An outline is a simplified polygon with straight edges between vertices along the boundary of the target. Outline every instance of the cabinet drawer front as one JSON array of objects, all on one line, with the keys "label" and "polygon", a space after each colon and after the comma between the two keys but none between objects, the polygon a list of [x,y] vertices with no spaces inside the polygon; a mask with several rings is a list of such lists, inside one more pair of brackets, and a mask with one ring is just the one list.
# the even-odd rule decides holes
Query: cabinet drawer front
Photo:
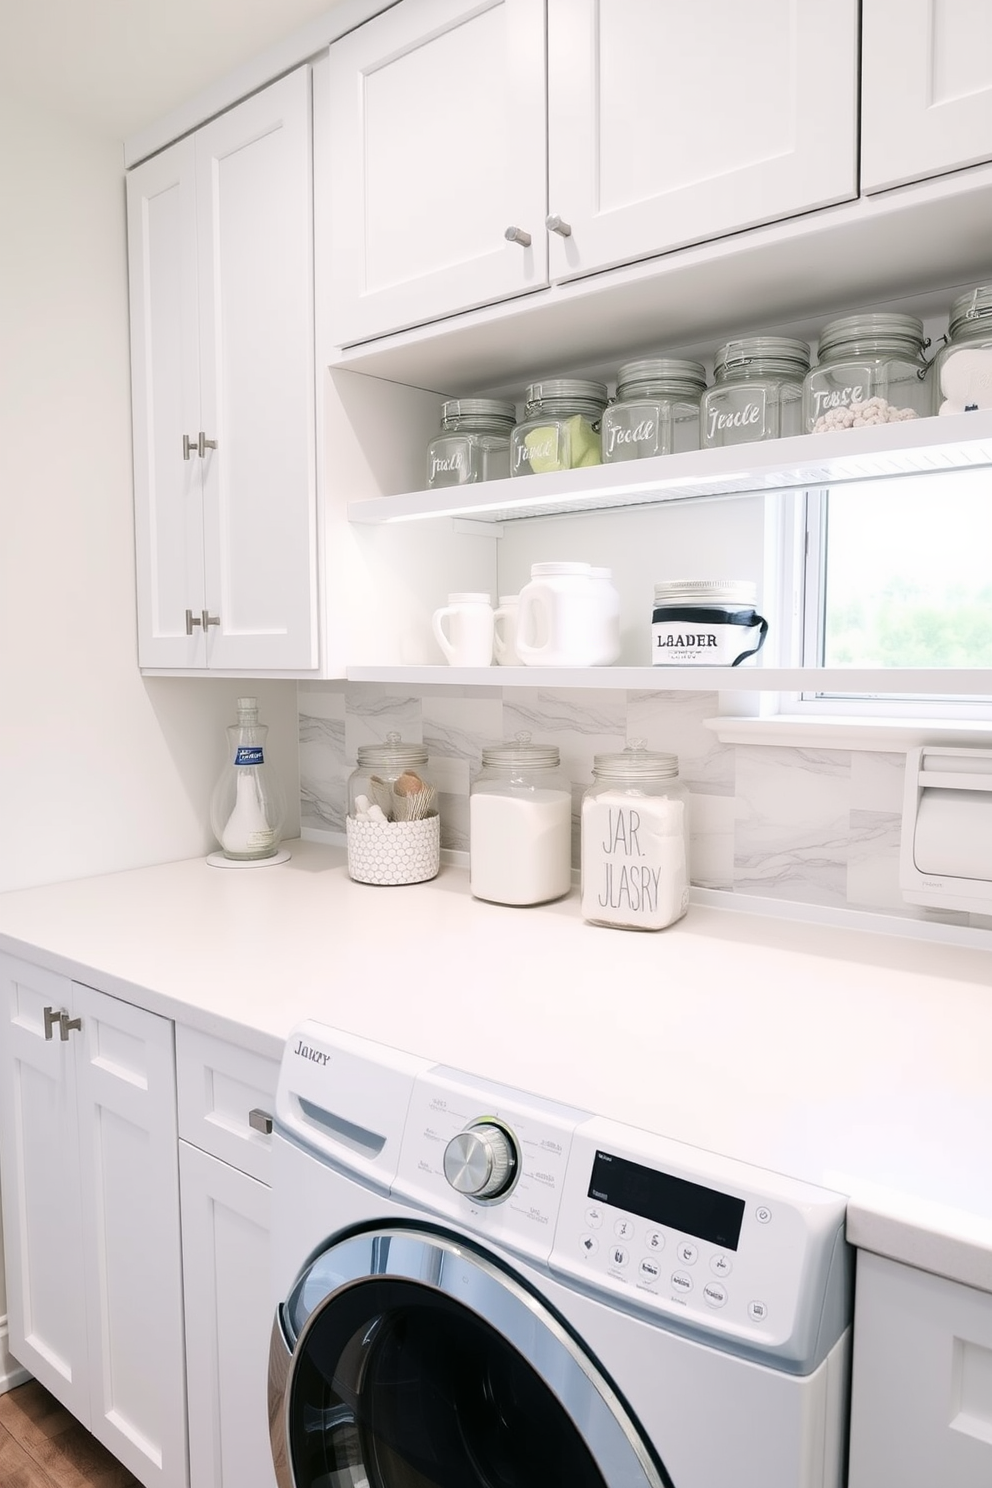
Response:
[{"label": "cabinet drawer front", "polygon": [[180,1137],[264,1183],[270,1183],[271,1136],[251,1124],[252,1112],[259,1127],[272,1115],[280,1061],[250,1052],[218,1038],[178,1025],[177,1030],[177,1073]]}]

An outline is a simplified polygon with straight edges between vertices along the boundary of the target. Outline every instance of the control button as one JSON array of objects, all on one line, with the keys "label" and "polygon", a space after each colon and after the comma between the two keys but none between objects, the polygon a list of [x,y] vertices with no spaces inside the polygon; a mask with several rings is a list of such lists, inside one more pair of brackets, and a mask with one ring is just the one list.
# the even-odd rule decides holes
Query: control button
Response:
[{"label": "control button", "polygon": [[647,1234],[645,1244],[648,1249],[655,1251],[659,1251],[663,1249],[665,1245],[665,1236],[663,1232],[657,1231],[652,1231]]},{"label": "control button", "polygon": [[677,1252],[679,1259],[688,1265],[694,1265],[698,1257],[698,1248],[693,1244],[689,1242],[681,1242],[678,1247]]},{"label": "control button", "polygon": [[580,1249],[589,1256],[594,1255],[598,1250],[599,1246],[599,1242],[597,1238],[589,1234],[584,1234],[580,1239]]},{"label": "control button", "polygon": [[590,1206],[585,1213],[586,1222],[590,1229],[598,1229],[602,1226],[603,1220],[603,1214],[601,1210],[594,1206]]},{"label": "control button", "polygon": [[610,1260],[612,1264],[618,1267],[624,1267],[628,1264],[629,1258],[629,1253],[626,1248],[621,1245],[615,1245],[610,1253]]},{"label": "control button", "polygon": [[479,1120],[472,1123],[448,1142],[443,1157],[443,1168],[446,1179],[456,1191],[466,1196],[483,1200],[496,1198],[507,1192],[514,1182],[518,1160],[516,1144],[509,1131],[489,1120]]},{"label": "control button", "polygon": [[710,1259],[710,1268],[713,1273],[718,1276],[728,1276],[732,1270],[732,1263],[729,1257],[721,1252]]},{"label": "control button", "polygon": [[660,1267],[655,1261],[650,1258],[644,1258],[640,1264],[639,1270],[642,1277],[649,1283],[654,1283],[658,1281],[660,1276]]},{"label": "control button", "polygon": [[631,1239],[634,1233],[634,1225],[629,1219],[618,1219],[614,1226],[614,1231],[618,1239]]},{"label": "control button", "polygon": [[703,1296],[707,1304],[713,1308],[719,1308],[724,1306],[727,1300],[727,1290],[719,1283],[713,1282],[703,1285]]},{"label": "control button", "polygon": [[693,1282],[691,1277],[687,1273],[676,1271],[671,1275],[671,1285],[674,1290],[679,1292],[686,1293],[691,1292],[693,1288]]},{"label": "control button", "polygon": [[772,1219],[772,1211],[766,1206],[762,1205],[757,1207],[755,1214],[755,1218],[759,1223],[766,1224]]},{"label": "control button", "polygon": [[748,1313],[751,1318],[756,1321],[762,1321],[766,1319],[768,1310],[766,1302],[759,1300],[751,1300],[748,1305]]}]

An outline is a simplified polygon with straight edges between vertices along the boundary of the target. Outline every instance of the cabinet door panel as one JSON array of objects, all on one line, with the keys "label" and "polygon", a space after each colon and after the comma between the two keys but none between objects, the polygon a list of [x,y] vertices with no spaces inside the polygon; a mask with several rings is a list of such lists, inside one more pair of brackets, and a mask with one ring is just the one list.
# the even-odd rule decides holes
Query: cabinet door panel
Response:
[{"label": "cabinet door panel", "polygon": [[196,135],[203,428],[218,445],[204,458],[206,604],[220,624],[210,629],[207,645],[210,668],[311,669],[317,665],[313,320],[309,69],[302,68],[214,121]]},{"label": "cabinet door panel", "polygon": [[572,225],[571,236],[551,235],[551,278],[574,276],[855,197],[857,193],[856,148],[857,4],[852,0],[821,6],[801,0],[714,0],[702,7],[674,0],[548,0],[549,209]]},{"label": "cabinet door panel", "polygon": [[0,960],[2,983],[2,1017],[0,1021],[0,1147],[3,1159],[3,1214],[7,1267],[10,1351],[85,1425],[90,1424],[85,1304],[80,1260],[81,1232],[80,1190],[76,1156],[76,1095],[71,1046],[59,1038],[58,1027],[47,1041],[44,1032],[44,1008],[69,1009],[72,984],[64,978],[7,958]]},{"label": "cabinet door panel", "polygon": [[201,461],[196,455],[183,459],[183,434],[195,439],[200,429],[194,166],[193,142],[187,139],[134,170],[127,179],[131,345],[139,663],[145,666],[203,667],[206,659],[202,631],[186,636],[186,609],[199,616],[204,604]]},{"label": "cabinet door panel", "polygon": [[73,1006],[82,1028],[72,1034],[76,1063],[84,1264],[89,1315],[92,1416],[90,1430],[149,1488],[183,1488],[186,1472],[184,1364],[173,1026],[171,1022],[79,984],[73,984]]},{"label": "cabinet door panel", "polygon": [[869,193],[992,159],[992,7],[984,0],[863,0],[862,164],[864,189]]},{"label": "cabinet door panel", "polygon": [[275,1480],[268,1435],[267,1362],[273,1311],[269,1242],[270,1188],[183,1141],[180,1150],[189,1402],[191,1488],[274,1488]]},{"label": "cabinet door panel", "polygon": [[[334,287],[331,339],[343,345],[539,287],[547,283],[544,74],[545,58],[544,7],[540,0],[406,0],[330,47],[329,179],[319,187],[330,192],[329,274]],[[530,247],[507,241],[504,231],[514,225],[531,235]]]}]

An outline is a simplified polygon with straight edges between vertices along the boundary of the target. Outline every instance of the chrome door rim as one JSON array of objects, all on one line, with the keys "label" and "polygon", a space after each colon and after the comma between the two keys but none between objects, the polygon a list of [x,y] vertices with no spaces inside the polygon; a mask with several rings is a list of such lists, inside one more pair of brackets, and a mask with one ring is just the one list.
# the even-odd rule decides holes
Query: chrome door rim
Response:
[{"label": "chrome door rim", "polygon": [[[319,1266],[333,1257],[335,1284],[319,1297],[294,1338],[284,1304],[277,1312],[271,1342],[269,1372],[269,1412],[273,1457],[280,1488],[305,1488],[296,1481],[289,1449],[290,1401],[296,1359],[304,1353],[310,1335],[337,1296],[366,1280],[385,1278],[402,1279],[438,1291],[484,1321],[516,1349],[542,1379],[581,1438],[606,1482],[630,1488],[672,1488],[671,1480],[658,1465],[617,1390],[574,1336],[543,1300],[484,1251],[456,1235],[422,1227],[391,1224],[351,1233],[329,1245],[305,1267],[293,1291]],[[465,1298],[465,1266],[471,1268],[472,1296]]]}]

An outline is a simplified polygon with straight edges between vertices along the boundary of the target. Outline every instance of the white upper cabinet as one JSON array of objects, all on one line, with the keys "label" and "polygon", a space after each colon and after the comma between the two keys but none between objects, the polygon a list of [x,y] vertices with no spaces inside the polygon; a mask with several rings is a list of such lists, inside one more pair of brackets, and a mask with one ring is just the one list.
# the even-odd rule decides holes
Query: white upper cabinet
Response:
[{"label": "white upper cabinet", "polygon": [[323,184],[331,192],[329,270],[334,292],[333,341],[344,344],[536,288],[547,283],[545,67],[544,6],[537,0],[406,0],[330,47],[329,181]]},{"label": "white upper cabinet", "polygon": [[992,7],[987,0],[866,0],[863,8],[862,131],[863,189],[869,193],[992,160]]},{"label": "white upper cabinet", "polygon": [[143,668],[309,672],[317,666],[316,517],[312,281],[310,69],[301,68],[131,172],[128,183],[139,652]]},{"label": "white upper cabinet", "polygon": [[669,0],[548,0],[549,213],[570,225],[570,235],[551,232],[550,271],[553,280],[584,274],[855,197],[857,193],[857,5],[854,0],[832,0],[828,6],[801,0],[710,0],[704,6]]},{"label": "white upper cabinet", "polygon": [[675,0],[563,0],[540,0],[403,0],[330,48],[329,164],[330,276],[334,286],[331,341],[344,346],[599,270],[854,197],[857,193],[857,0],[814,6],[806,0],[714,0],[702,7]]}]

